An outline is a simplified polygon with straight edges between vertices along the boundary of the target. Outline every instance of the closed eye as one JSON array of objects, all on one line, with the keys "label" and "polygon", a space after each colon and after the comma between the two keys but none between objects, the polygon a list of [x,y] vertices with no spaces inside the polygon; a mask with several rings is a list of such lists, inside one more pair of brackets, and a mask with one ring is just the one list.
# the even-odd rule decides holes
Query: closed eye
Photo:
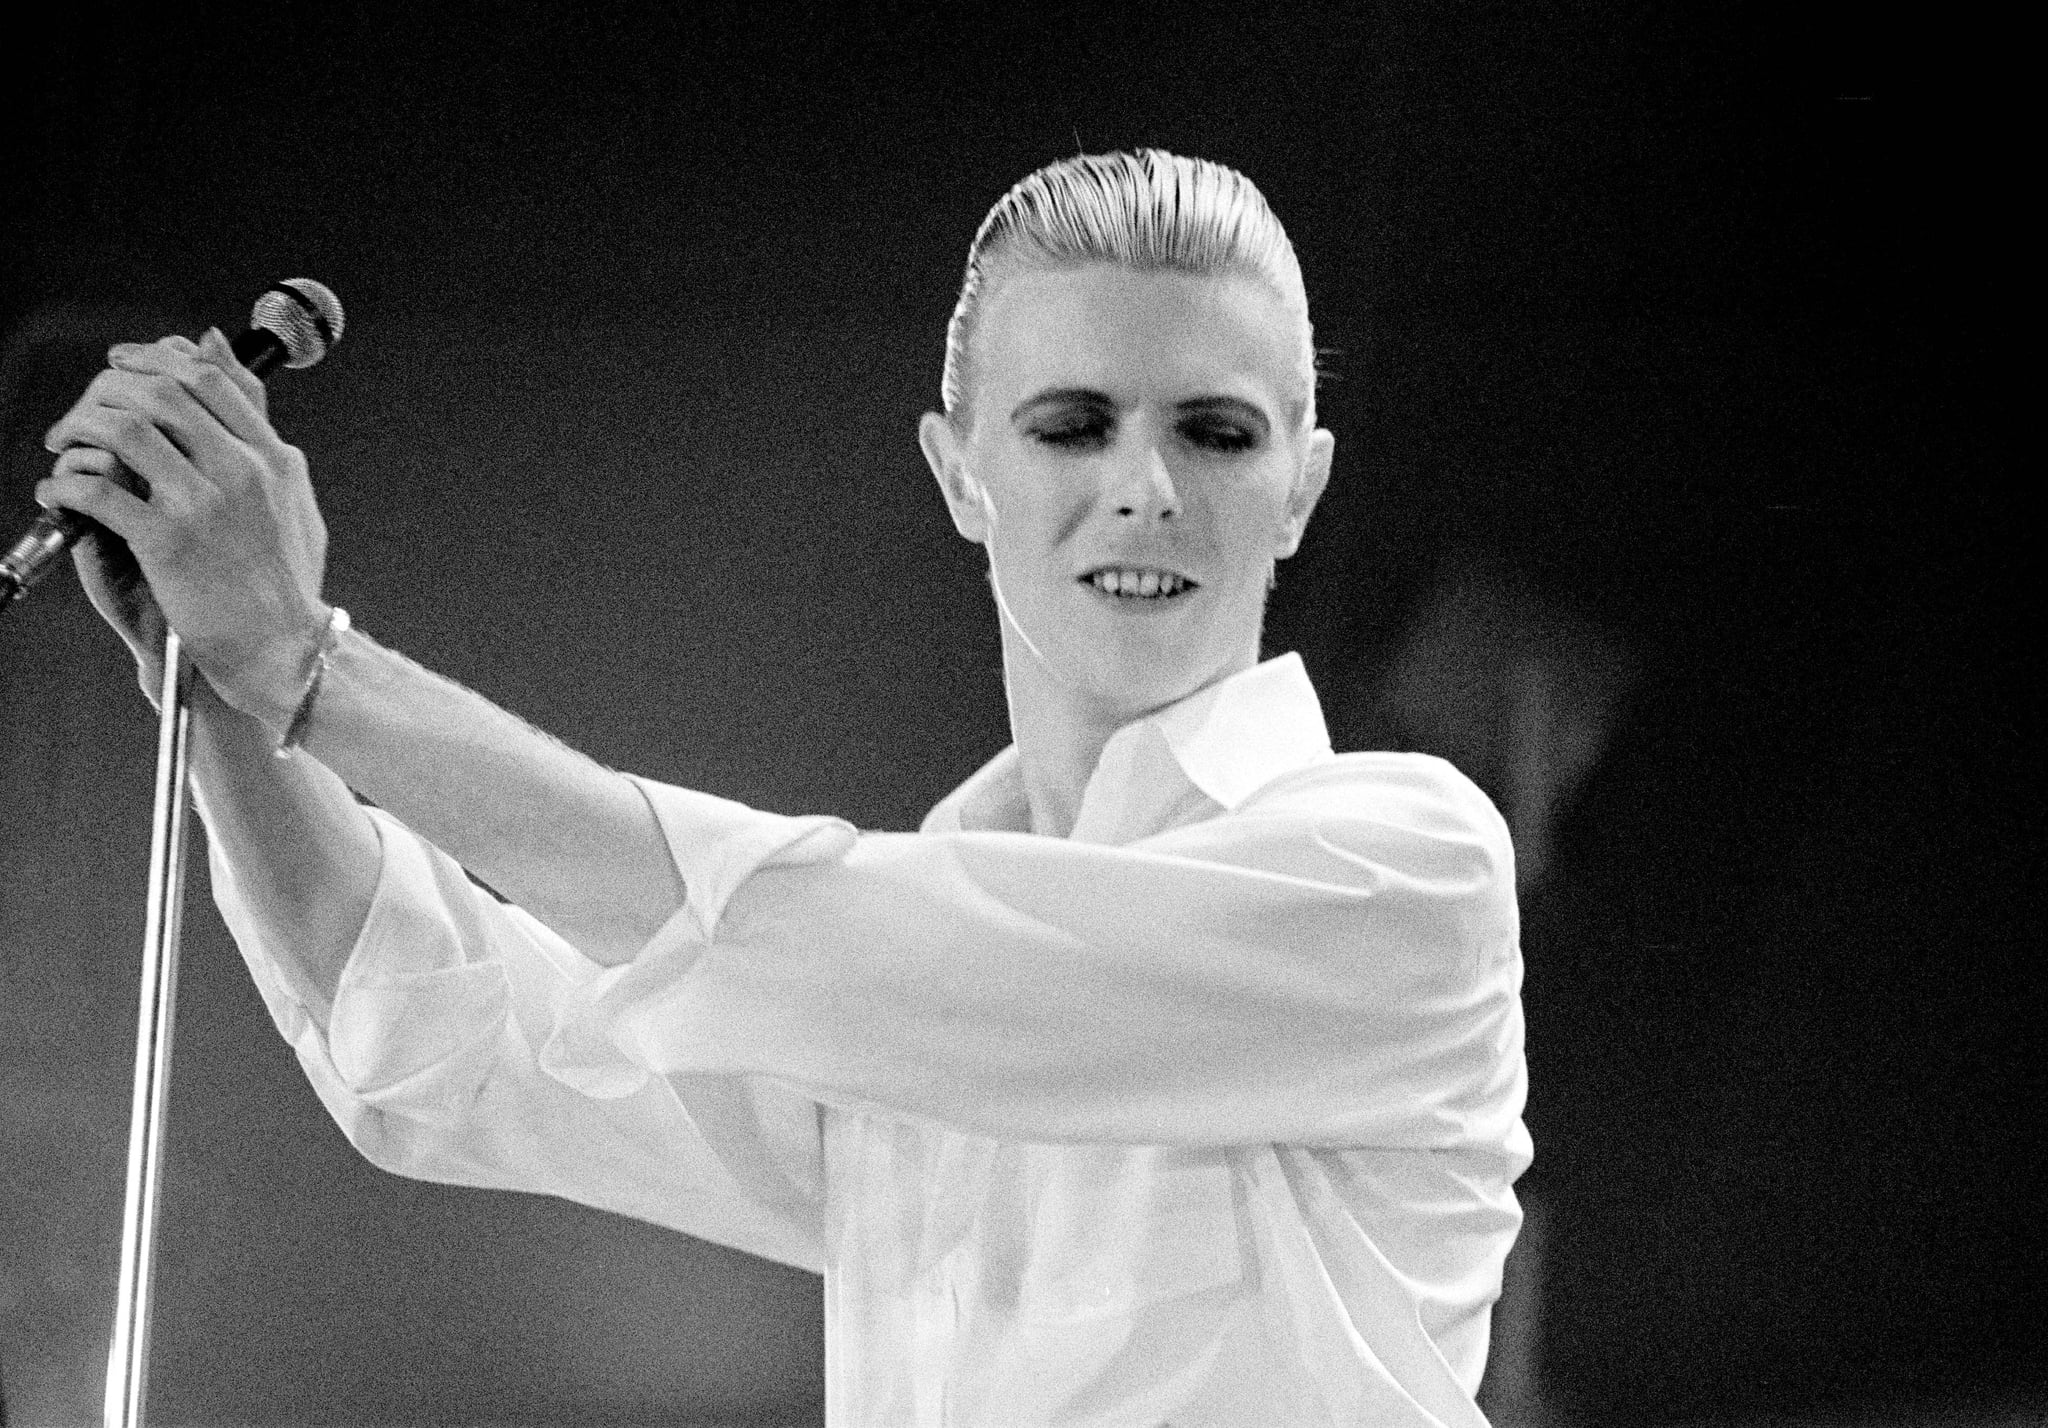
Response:
[{"label": "closed eye", "polygon": [[1242,424],[1209,416],[1184,418],[1176,427],[1182,438],[1200,449],[1221,453],[1232,453],[1252,450],[1259,444],[1259,433]]},{"label": "closed eye", "polygon": [[1106,414],[1090,412],[1041,421],[1032,425],[1029,430],[1033,439],[1043,444],[1066,450],[1094,450],[1103,448],[1108,444],[1113,424]]}]

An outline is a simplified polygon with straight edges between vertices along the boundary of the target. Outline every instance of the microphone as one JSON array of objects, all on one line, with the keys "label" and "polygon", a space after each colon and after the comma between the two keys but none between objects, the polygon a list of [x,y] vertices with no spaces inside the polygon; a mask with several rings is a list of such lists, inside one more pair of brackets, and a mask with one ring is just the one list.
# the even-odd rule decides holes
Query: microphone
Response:
[{"label": "microphone", "polygon": [[[318,363],[342,336],[345,316],[339,300],[329,288],[312,279],[294,278],[276,282],[255,301],[247,329],[229,344],[238,360],[261,379],[281,366],[298,370]],[[5,611],[56,564],[63,553],[95,524],[88,518],[66,509],[46,510],[0,560],[0,613]]]}]

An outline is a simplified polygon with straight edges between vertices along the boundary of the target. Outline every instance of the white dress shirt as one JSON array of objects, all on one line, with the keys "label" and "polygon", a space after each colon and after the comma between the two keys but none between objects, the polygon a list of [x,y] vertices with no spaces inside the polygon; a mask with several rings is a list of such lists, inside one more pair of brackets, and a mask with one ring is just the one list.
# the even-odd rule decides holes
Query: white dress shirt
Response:
[{"label": "white dress shirt", "polygon": [[554,1193],[824,1274],[829,1424],[864,1425],[1484,1425],[1474,1401],[1503,1263],[1521,1220],[1511,1184],[1529,1162],[1517,925],[1508,830],[1484,794],[1442,760],[1408,754],[1333,754],[1307,674],[1291,654],[1224,681],[1119,731],[1105,748],[1069,839],[1031,835],[1015,749],[1006,750],[936,807],[918,834],[862,834],[837,819],[776,816],[703,794],[638,780],[669,840],[689,901],[627,966],[600,968],[529,916],[480,892],[450,858],[378,812],[383,862],[375,900],[324,1027],[288,992],[216,852],[214,893],[277,1023],[343,1131],[377,1165],[421,1179]]}]

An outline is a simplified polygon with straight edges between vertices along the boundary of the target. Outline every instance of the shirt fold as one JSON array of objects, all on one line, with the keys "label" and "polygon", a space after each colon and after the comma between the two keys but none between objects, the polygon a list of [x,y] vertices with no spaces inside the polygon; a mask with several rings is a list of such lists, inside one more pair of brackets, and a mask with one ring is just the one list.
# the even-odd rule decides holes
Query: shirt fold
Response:
[{"label": "shirt fold", "polygon": [[1002,752],[934,808],[919,833],[859,833],[839,819],[772,814],[640,778],[686,890],[686,902],[625,966],[598,967],[538,921],[475,887],[450,857],[375,810],[382,859],[373,905],[329,1009],[303,1005],[243,905],[233,868],[214,852],[214,893],[273,1017],[336,1123],[377,1165],[426,1180],[552,1193],[824,1273],[829,1424],[860,1425],[1383,1424],[1474,1428],[1493,1300],[1521,1217],[1511,1185],[1529,1162],[1513,857],[1505,825],[1481,791],[1443,761],[1410,754],[1334,754],[1301,661],[1283,655],[1122,728],[1103,751],[1069,839],[1031,834],[1015,748]]}]

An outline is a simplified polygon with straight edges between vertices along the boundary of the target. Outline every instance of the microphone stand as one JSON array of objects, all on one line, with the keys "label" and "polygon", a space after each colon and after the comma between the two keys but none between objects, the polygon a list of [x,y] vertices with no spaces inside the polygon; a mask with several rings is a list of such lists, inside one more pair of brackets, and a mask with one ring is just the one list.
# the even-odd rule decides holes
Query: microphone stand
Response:
[{"label": "microphone stand", "polygon": [[104,1403],[104,1428],[143,1428],[156,1239],[185,880],[191,673],[174,630],[165,637],[145,933],[117,1300]]},{"label": "microphone stand", "polygon": [[[148,891],[117,1300],[104,1401],[105,1428],[143,1428],[155,1252],[184,891],[191,677],[176,631],[166,631],[158,706],[160,718]],[[256,300],[248,328],[230,343],[235,357],[260,379],[282,366],[302,368],[319,362],[343,334],[344,313],[333,291],[310,279],[293,278],[274,283]],[[0,560],[0,613],[46,573],[53,559],[91,523],[73,513],[46,512]]]}]

